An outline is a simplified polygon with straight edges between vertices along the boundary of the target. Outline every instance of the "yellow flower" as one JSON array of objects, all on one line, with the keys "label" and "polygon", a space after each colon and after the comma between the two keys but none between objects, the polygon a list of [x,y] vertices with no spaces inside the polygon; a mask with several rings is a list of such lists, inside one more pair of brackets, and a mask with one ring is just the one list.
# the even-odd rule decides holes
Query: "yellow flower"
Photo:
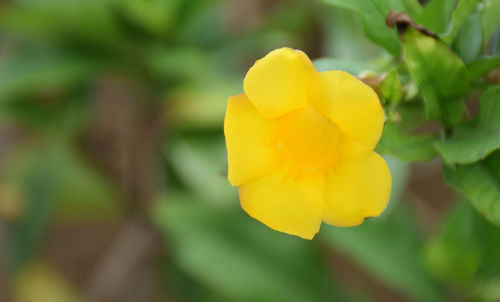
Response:
[{"label": "yellow flower", "polygon": [[335,70],[318,73],[307,56],[303,52],[286,47],[271,52],[256,62],[246,75],[244,82],[244,93],[229,98],[224,124],[224,129],[228,154],[228,178],[232,185],[239,186],[239,195],[242,207],[249,215],[276,230],[311,240],[318,231],[322,221],[335,226],[354,226],[363,222],[366,218],[380,215],[385,208],[389,199],[391,187],[391,177],[385,161],[373,150],[382,133],[384,114],[376,93],[368,86],[346,72]]}]

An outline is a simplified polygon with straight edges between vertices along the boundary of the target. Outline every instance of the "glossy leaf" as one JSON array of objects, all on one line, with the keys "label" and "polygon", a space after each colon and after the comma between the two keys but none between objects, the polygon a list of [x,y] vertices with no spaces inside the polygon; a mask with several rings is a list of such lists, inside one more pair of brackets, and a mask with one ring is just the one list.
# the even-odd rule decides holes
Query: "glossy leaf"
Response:
[{"label": "glossy leaf", "polygon": [[447,163],[461,163],[459,164],[471,163],[484,158],[493,151],[500,148],[500,85],[486,91],[481,98],[480,103],[480,111],[477,118],[457,127],[454,134],[447,140],[436,144],[437,149]]},{"label": "glossy leaf", "polygon": [[385,127],[383,134],[376,148],[378,152],[391,154],[392,155],[403,160],[411,162],[418,161],[424,161],[432,159],[436,154],[433,144],[435,137],[432,135],[410,135],[404,134],[398,126],[392,123],[388,123]]},{"label": "glossy leaf", "polygon": [[421,92],[425,103],[427,116],[432,119],[440,120],[446,124],[456,124],[461,118],[463,111],[463,105],[462,98],[468,91],[469,85],[466,68],[463,62],[447,45],[442,42],[411,28],[409,28],[405,34],[405,58],[410,72]]},{"label": "glossy leaf", "polygon": [[447,167],[444,168],[444,177],[447,182],[465,195],[482,215],[495,224],[500,225],[500,150],[492,154],[483,160],[467,165],[459,165],[455,168]]}]

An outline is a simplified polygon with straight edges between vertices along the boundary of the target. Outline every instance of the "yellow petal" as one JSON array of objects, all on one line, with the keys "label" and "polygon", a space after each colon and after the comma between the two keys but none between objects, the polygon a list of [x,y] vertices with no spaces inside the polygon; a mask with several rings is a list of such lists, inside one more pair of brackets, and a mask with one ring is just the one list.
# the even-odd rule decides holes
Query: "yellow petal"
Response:
[{"label": "yellow petal", "polygon": [[239,188],[240,201],[243,208],[249,215],[265,224],[269,227],[278,231],[298,236],[307,239],[312,239],[319,230],[323,213],[324,195],[324,176],[320,174],[311,174],[303,173],[297,174],[291,173],[287,168],[280,168],[278,171]]},{"label": "yellow petal", "polygon": [[247,183],[270,173],[275,170],[278,164],[276,160],[275,152],[271,145],[274,139],[274,129],[277,122],[268,119],[261,115],[250,102],[246,96],[243,94],[230,97],[228,103],[224,124],[224,131],[228,155],[228,178],[232,185],[237,186]]},{"label": "yellow petal", "polygon": [[326,193],[324,221],[329,224],[337,226],[354,226],[360,224],[368,217],[375,217],[381,214],[385,208],[389,200],[391,188],[391,178],[389,170],[384,159],[374,152],[361,160],[340,162],[342,163],[333,170],[328,173],[326,185]]},{"label": "yellow petal", "polygon": [[348,157],[355,157],[364,156],[370,153],[374,148],[381,136],[384,122],[384,112],[377,96],[373,89],[348,73],[343,71],[336,70],[317,73],[314,77],[311,84],[309,101],[312,107],[319,113],[333,121],[342,131],[347,141],[345,155]]},{"label": "yellow petal", "polygon": [[279,120],[284,124],[277,138],[277,154],[286,162],[294,166],[295,171],[324,171],[337,164],[341,158],[344,141],[342,132],[334,123],[316,112],[310,108],[293,111],[285,117]]},{"label": "yellow petal", "polygon": [[310,79],[316,72],[312,63],[307,56],[301,51],[288,48],[282,48],[272,51],[263,58],[257,61],[248,72],[244,80],[244,90],[246,94],[255,106],[259,112],[270,118],[276,118],[296,109],[308,107],[307,100],[307,96]]}]

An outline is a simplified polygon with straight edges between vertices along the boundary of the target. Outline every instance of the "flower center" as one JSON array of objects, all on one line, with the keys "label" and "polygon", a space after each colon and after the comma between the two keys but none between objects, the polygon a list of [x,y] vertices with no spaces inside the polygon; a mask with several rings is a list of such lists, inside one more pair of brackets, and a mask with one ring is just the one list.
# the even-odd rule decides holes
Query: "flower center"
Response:
[{"label": "flower center", "polygon": [[336,124],[317,113],[310,108],[294,111],[283,118],[283,125],[277,139],[276,147],[279,155],[287,163],[292,165],[296,168],[303,169],[309,171],[324,171],[338,163],[340,159],[344,145],[344,136],[340,129]]}]

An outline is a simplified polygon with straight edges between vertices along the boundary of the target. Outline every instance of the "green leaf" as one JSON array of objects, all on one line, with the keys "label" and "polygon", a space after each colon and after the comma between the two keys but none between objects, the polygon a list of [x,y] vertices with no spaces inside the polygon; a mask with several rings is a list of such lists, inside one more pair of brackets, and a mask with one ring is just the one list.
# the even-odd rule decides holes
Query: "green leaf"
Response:
[{"label": "green leaf", "polygon": [[[500,2],[493,0],[462,0],[458,2],[457,6],[452,15],[452,27],[449,32],[442,36],[443,40],[449,43],[453,42],[461,30],[467,34],[465,35],[474,40],[473,48],[477,48],[476,44],[480,41],[481,48],[485,46],[488,42],[500,23]],[[472,26],[474,30],[469,29]],[[467,45],[464,42],[464,47]]]},{"label": "green leaf", "polygon": [[[41,37],[43,38],[59,36],[62,42],[72,42],[85,43],[86,47],[90,48],[94,46],[103,48],[107,50],[120,47],[124,47],[124,35],[118,25],[117,19],[114,15],[115,13],[114,0],[63,1],[63,2],[52,0],[26,0],[24,1],[18,1],[4,8],[0,21],[0,25],[3,31],[10,33],[19,37],[25,37],[33,39],[38,42]],[[122,50],[118,49],[114,49],[115,54]]]},{"label": "green leaf", "polygon": [[471,82],[495,68],[499,68],[500,66],[500,56],[494,56],[492,57],[485,57],[472,62],[467,65],[468,72],[469,78]]},{"label": "green leaf", "polygon": [[424,26],[432,31],[432,32],[440,34],[446,31],[449,25],[453,10],[455,6],[456,0],[432,0],[426,5],[420,15],[416,18],[416,22]]},{"label": "green leaf", "polygon": [[194,201],[192,197],[181,195],[177,197],[170,195],[166,202],[160,202],[154,213],[155,221],[170,243],[169,253],[181,270],[208,288],[231,301],[284,301],[339,301],[333,282],[329,276],[319,248],[309,241],[274,231],[246,215],[239,207],[223,208]]},{"label": "green leaf", "polygon": [[469,83],[465,66],[462,60],[444,43],[432,37],[426,35],[410,27],[405,34],[405,42],[404,46],[405,54],[405,58],[411,75],[422,93],[426,107],[427,116],[432,119],[440,120],[446,124],[455,124],[461,119],[463,111],[463,106],[462,97],[469,91]]},{"label": "green leaf", "polygon": [[14,239],[8,248],[10,259],[9,263],[15,270],[37,252],[39,246],[43,241],[43,236],[49,224],[57,214],[61,219],[95,221],[99,219],[107,219],[120,212],[115,193],[102,177],[102,176],[85,164],[66,143],[57,140],[46,145],[28,146],[24,149],[18,149],[15,154],[8,158],[8,164],[4,168],[3,178],[20,186],[26,206],[21,219],[12,225],[12,234]]},{"label": "green leaf", "polygon": [[380,88],[382,93],[382,95],[387,102],[393,104],[397,103],[402,97],[402,90],[401,86],[397,72],[394,67],[385,77],[380,84]]},{"label": "green leaf", "polygon": [[480,13],[482,14],[483,28],[483,43],[486,44],[490,39],[496,30],[497,31],[500,24],[500,1],[496,0],[483,0],[480,9]]},{"label": "green leaf", "polygon": [[376,148],[379,153],[387,153],[403,160],[411,162],[420,161],[426,161],[435,157],[436,153],[433,144],[435,137],[432,135],[405,135],[398,126],[392,123],[388,123],[385,127],[383,134]]},{"label": "green leaf", "polygon": [[126,16],[131,20],[149,32],[155,35],[162,35],[169,31],[174,26],[176,19],[176,14],[181,2],[180,0],[171,0],[167,1],[157,0],[148,1],[136,0],[126,0],[118,2],[118,3]]},{"label": "green leaf", "polygon": [[451,164],[456,163],[464,164],[471,163],[484,158],[495,150],[500,148],[500,85],[489,89],[482,96],[480,102],[480,111],[477,118],[457,127],[454,134],[447,140],[436,143],[436,147],[439,152],[445,161]]},{"label": "green leaf", "polygon": [[479,212],[489,220],[495,224],[500,225],[500,151],[496,151],[483,160],[467,165],[459,165],[454,169],[447,167],[444,168],[444,177],[447,182],[465,195]]},{"label": "green leaf", "polygon": [[371,62],[366,62],[354,60],[347,59],[327,58],[321,58],[313,61],[314,65],[318,72],[333,70],[340,70],[348,72],[352,74],[357,75],[364,71],[368,70],[372,70],[375,68]]},{"label": "green leaf", "polygon": [[458,294],[466,301],[498,301],[498,283],[500,275],[500,242],[498,238],[500,228],[481,217],[479,214],[465,198],[459,198],[455,206],[444,220],[440,232],[433,236],[432,240],[426,245],[425,258],[429,271],[444,282],[459,290]]},{"label": "green leaf", "polygon": [[444,281],[464,286],[470,285],[481,264],[481,247],[476,233],[475,235],[476,214],[469,203],[464,200],[460,200],[445,219],[439,233],[435,234],[431,240],[426,244],[425,255],[426,265],[431,273],[438,278]]},{"label": "green leaf", "polygon": [[[416,4],[412,5],[405,4],[398,0],[352,0],[348,1],[342,0],[321,0],[324,2],[335,6],[353,10],[359,13],[363,18],[366,35],[373,41],[387,50],[393,55],[398,55],[400,51],[400,42],[395,30],[388,27],[385,23],[386,16],[390,10],[407,11],[407,7],[411,10],[415,10]],[[404,1],[407,3],[410,1]]]},{"label": "green leaf", "polygon": [[421,13],[423,9],[421,5],[418,1],[419,0],[402,0],[403,4],[406,9],[406,13],[407,11],[410,15],[411,16],[417,16]]},{"label": "green leaf", "polygon": [[214,202],[227,202],[234,199],[235,195],[234,190],[229,183],[225,174],[227,170],[227,161],[224,141],[220,136],[214,137],[204,135],[203,137],[181,138],[172,138],[167,146],[166,157],[173,170],[177,176],[192,192],[204,197],[203,200]]},{"label": "green leaf", "polygon": [[85,60],[64,56],[59,56],[31,53],[10,60],[0,65],[0,99],[4,101],[20,95],[27,95],[42,91],[56,91],[80,84],[93,72],[94,63]]},{"label": "green leaf", "polygon": [[476,59],[480,54],[482,50],[483,45],[482,26],[482,20],[480,14],[474,14],[469,18],[467,22],[458,35],[453,47],[464,61],[465,63],[470,62]]},{"label": "green leaf", "polygon": [[379,280],[408,295],[416,301],[442,301],[430,278],[426,274],[419,260],[419,237],[413,217],[400,204],[391,214],[382,219],[378,218],[372,221],[367,221],[361,226],[350,228],[323,228],[321,235],[327,242],[342,251]]},{"label": "green leaf", "polygon": [[451,19],[451,30],[447,33],[442,36],[443,40],[449,44],[454,40],[456,36],[468,20],[471,15],[478,10],[478,5],[484,0],[459,0],[455,10],[453,12]]}]

